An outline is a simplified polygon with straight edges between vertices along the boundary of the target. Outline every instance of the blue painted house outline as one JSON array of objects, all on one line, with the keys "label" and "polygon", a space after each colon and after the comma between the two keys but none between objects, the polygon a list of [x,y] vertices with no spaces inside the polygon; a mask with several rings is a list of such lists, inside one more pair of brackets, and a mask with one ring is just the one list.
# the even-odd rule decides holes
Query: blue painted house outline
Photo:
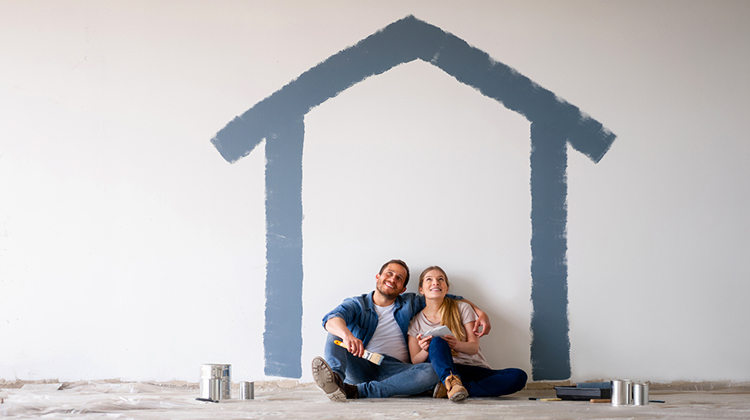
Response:
[{"label": "blue painted house outline", "polygon": [[301,377],[303,272],[302,265],[302,158],[304,135],[304,116],[313,108],[368,77],[386,72],[396,66],[419,59],[436,66],[454,78],[527,118],[531,124],[531,160],[532,280],[531,355],[532,375],[535,380],[557,380],[571,377],[568,330],[566,207],[567,187],[567,144],[596,163],[605,155],[615,138],[614,134],[573,106],[514,70],[455,36],[409,15],[323,61],[231,121],[211,141],[224,158],[232,164],[249,153],[266,138],[266,219],[267,263],[265,329],[264,335],[265,373],[270,376]]}]

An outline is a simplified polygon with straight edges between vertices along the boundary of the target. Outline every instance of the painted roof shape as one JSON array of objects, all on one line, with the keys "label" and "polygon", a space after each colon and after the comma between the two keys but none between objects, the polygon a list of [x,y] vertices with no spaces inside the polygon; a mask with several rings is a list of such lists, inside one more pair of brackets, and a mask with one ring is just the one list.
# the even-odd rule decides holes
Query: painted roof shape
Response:
[{"label": "painted roof shape", "polygon": [[589,157],[593,162],[599,162],[609,149],[616,136],[600,123],[581,112],[579,108],[563,100],[503,63],[494,60],[486,53],[474,47],[457,37],[410,15],[389,25],[354,45],[339,52],[307,71],[227,124],[211,141],[224,158],[232,163],[247,155],[265,138],[270,141],[293,122],[301,121],[310,110],[366,78],[383,73],[396,66],[419,59],[434,65],[463,83],[476,89],[484,95],[500,102],[507,108],[523,115],[532,123],[542,124],[551,128],[560,136],[564,136],[573,148]]}]

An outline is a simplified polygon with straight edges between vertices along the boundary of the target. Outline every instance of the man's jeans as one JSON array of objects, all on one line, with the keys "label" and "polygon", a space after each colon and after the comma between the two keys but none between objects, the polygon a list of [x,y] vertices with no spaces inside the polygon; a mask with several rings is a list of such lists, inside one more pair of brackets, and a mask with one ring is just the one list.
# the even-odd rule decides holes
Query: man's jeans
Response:
[{"label": "man's jeans", "polygon": [[333,340],[340,339],[329,333],[325,346],[324,358],[331,368],[347,383],[357,385],[360,398],[381,398],[399,395],[415,395],[433,389],[438,381],[437,375],[429,363],[414,364],[404,363],[392,357],[384,355],[384,359],[379,366],[367,360],[353,355],[344,348],[335,344]]},{"label": "man's jeans", "polygon": [[479,366],[454,364],[449,345],[444,339],[434,336],[430,343],[429,354],[429,359],[440,380],[444,382],[447,377],[452,374],[459,376],[470,397],[486,397],[506,395],[520,391],[526,385],[527,375],[523,370],[512,368],[500,370],[494,370]]}]

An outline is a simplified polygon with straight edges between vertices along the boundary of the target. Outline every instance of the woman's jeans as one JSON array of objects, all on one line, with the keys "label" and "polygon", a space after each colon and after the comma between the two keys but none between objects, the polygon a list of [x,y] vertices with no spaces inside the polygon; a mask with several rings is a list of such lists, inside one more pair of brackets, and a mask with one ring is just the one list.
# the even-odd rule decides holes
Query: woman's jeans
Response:
[{"label": "woman's jeans", "polygon": [[429,351],[429,360],[440,381],[444,383],[447,377],[452,374],[459,376],[470,397],[486,397],[506,395],[520,391],[526,385],[527,375],[523,370],[512,368],[497,370],[489,369],[484,367],[459,364],[454,363],[448,343],[440,337],[434,337],[431,341]]}]

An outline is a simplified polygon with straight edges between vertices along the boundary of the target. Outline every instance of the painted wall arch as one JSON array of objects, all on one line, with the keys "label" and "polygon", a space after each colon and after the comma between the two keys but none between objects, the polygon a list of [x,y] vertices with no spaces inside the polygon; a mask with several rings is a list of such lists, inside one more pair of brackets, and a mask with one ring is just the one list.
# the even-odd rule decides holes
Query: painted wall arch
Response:
[{"label": "painted wall arch", "polygon": [[[266,240],[267,246],[266,321],[264,337],[265,371],[266,375],[301,378],[301,338],[303,273],[302,264],[302,155],[304,140],[304,116],[313,108],[368,77],[383,73],[398,65],[419,59],[436,66],[454,78],[527,118],[531,124],[531,152],[532,292],[531,345],[532,375],[535,380],[564,380],[571,377],[568,330],[566,207],[567,187],[567,143],[596,163],[606,154],[615,138],[614,134],[567,102],[457,37],[412,16],[395,22],[317,65],[231,121],[217,133],[212,142],[223,157],[232,164],[249,153],[266,138]],[[291,331],[300,331],[293,337]]]}]

